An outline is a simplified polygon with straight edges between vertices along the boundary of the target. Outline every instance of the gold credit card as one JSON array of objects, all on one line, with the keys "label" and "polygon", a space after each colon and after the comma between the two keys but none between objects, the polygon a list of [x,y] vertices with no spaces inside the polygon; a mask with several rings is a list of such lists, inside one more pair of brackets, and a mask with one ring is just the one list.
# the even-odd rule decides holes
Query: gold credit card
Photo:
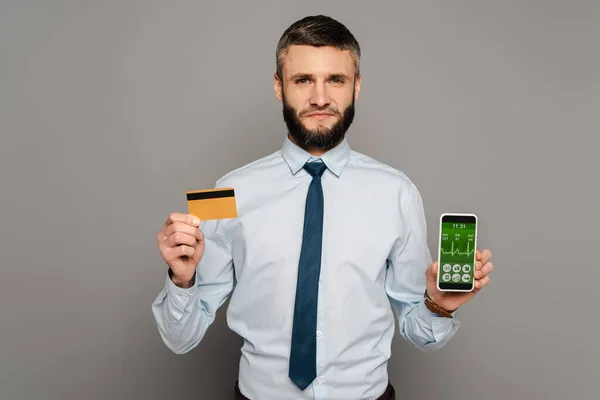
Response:
[{"label": "gold credit card", "polygon": [[188,205],[188,212],[202,220],[222,219],[229,218],[235,218],[238,216],[234,190],[233,188],[217,188],[219,189],[200,190],[190,191],[186,192]]}]

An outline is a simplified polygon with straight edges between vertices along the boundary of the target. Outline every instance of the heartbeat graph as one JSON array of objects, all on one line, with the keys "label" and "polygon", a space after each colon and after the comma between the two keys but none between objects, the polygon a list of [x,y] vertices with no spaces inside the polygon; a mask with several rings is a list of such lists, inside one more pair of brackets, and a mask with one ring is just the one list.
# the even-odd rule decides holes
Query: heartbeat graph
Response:
[{"label": "heartbeat graph", "polygon": [[462,252],[458,249],[454,250],[454,242],[451,242],[451,247],[450,251],[445,251],[442,247],[441,252],[444,255],[450,256],[452,257],[457,255],[459,256],[463,256],[468,257],[473,255],[474,253],[474,249],[470,249],[470,242],[467,242],[467,247],[466,252]]}]

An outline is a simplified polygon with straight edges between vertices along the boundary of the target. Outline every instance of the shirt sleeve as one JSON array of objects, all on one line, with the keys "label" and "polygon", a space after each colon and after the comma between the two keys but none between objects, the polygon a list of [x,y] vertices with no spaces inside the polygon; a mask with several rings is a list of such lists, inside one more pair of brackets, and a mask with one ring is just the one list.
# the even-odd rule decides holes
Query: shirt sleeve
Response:
[{"label": "shirt sleeve", "polygon": [[180,288],[174,284],[167,273],[165,284],[152,305],[152,311],[160,334],[167,347],[177,354],[182,354],[188,352],[198,345],[213,322],[218,308],[222,305],[233,290],[234,282],[234,275],[231,246],[227,239],[222,232],[222,220],[209,220],[201,222],[200,228],[205,236],[205,249],[204,254],[196,269],[195,282],[191,288]]},{"label": "shirt sleeve", "polygon": [[406,199],[401,205],[401,213],[403,221],[404,233],[395,243],[390,253],[386,277],[386,291],[391,304],[397,314],[399,322],[399,332],[411,345],[425,352],[443,347],[454,335],[460,326],[460,322],[456,316],[456,311],[452,314],[454,318],[445,318],[431,312],[424,304],[424,294],[426,287],[426,280],[425,273],[427,266],[433,261],[427,243],[427,230],[421,195],[413,183],[410,190]]}]

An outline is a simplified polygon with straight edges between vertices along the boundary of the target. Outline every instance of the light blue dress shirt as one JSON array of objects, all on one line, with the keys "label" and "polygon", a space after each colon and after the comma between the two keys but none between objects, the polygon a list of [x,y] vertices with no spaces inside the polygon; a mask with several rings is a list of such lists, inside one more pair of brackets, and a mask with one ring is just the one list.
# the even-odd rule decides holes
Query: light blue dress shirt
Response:
[{"label": "light blue dress shirt", "polygon": [[[239,218],[202,221],[200,227],[206,239],[205,253],[197,268],[195,285],[188,289],[177,288],[167,275],[165,285],[151,307],[163,342],[175,353],[187,353],[199,344],[215,317],[217,310],[231,294],[227,315],[227,325],[244,339],[239,367],[239,384],[241,392],[252,400],[349,399],[376,399],[384,392],[388,383],[387,367],[395,327],[392,309],[399,318],[399,332],[411,345],[423,350],[432,350],[444,346],[460,328],[458,318],[444,318],[430,312],[424,305],[425,269],[432,261],[427,244],[426,224],[421,196],[415,185],[402,172],[350,148],[347,139],[317,159],[294,144],[286,137],[281,150],[228,173],[216,182],[216,187],[234,187]],[[308,161],[324,162],[328,168],[323,175],[324,209],[323,245],[317,316],[317,378],[302,392],[288,377],[289,358],[298,265],[303,231],[305,201],[311,177],[302,167]]]}]

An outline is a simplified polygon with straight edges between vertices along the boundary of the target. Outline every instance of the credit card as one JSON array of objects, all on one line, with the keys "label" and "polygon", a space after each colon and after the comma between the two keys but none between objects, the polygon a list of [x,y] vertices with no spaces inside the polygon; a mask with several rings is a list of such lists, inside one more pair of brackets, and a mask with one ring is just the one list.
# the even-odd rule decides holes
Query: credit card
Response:
[{"label": "credit card", "polygon": [[198,190],[186,192],[188,207],[188,212],[202,220],[207,220],[233,218],[238,216],[234,190],[233,188],[217,188],[219,189]]}]

